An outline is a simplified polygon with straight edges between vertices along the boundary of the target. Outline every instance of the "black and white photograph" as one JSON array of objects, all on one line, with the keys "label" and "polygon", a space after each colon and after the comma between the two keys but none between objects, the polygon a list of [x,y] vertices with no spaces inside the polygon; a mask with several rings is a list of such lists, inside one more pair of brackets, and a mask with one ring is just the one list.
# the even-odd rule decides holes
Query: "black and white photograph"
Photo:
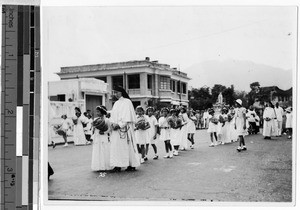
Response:
[{"label": "black and white photograph", "polygon": [[166,202],[170,205],[181,203],[185,205],[251,204],[260,205],[266,204],[292,206],[295,202],[295,125],[298,22],[298,6],[225,5],[201,6],[171,6],[46,6],[41,8],[42,80],[43,87],[44,125],[42,138],[44,154],[43,163],[47,169],[43,176],[46,191],[45,198],[49,202],[87,201],[110,202]]}]

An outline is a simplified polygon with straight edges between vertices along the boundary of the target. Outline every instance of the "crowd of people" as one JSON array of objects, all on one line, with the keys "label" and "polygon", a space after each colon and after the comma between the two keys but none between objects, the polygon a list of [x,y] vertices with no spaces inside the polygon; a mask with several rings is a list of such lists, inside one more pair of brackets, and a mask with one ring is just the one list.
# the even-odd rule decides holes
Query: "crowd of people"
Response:
[{"label": "crowd of people", "polygon": [[[169,108],[165,107],[160,110],[155,110],[152,106],[145,109],[141,106],[134,108],[129,96],[123,88],[119,87],[114,87],[115,95],[118,100],[114,104],[112,110],[108,111],[105,106],[96,106],[94,120],[89,110],[82,114],[78,107],[75,108],[75,115],[72,119],[68,119],[66,115],[62,115],[62,123],[56,127],[57,133],[62,136],[65,142],[64,147],[68,146],[67,136],[69,130],[73,127],[73,133],[74,145],[85,145],[92,144],[92,154],[91,169],[94,171],[107,171],[120,172],[124,167],[126,171],[135,171],[138,166],[148,160],[148,152],[152,148],[154,152],[153,160],[159,160],[157,144],[158,141],[163,141],[165,145],[165,156],[162,158],[172,158],[179,155],[182,150],[194,149],[195,142],[194,137],[197,128],[206,128],[211,142],[209,147],[214,147],[220,145],[227,144],[239,141],[237,152],[247,150],[244,137],[249,134],[258,134],[261,123],[261,119],[251,105],[248,110],[243,107],[242,100],[237,99],[235,103],[235,107],[222,107],[218,110],[211,108],[202,112],[189,109],[188,111],[185,107]],[[283,110],[278,103],[274,106],[271,102],[268,102],[262,116],[263,126],[263,130],[262,134],[267,140],[274,136],[281,136],[283,132],[287,132],[289,138],[291,138],[292,132],[292,107]],[[284,116],[286,117],[286,131],[282,130],[282,124]]]}]

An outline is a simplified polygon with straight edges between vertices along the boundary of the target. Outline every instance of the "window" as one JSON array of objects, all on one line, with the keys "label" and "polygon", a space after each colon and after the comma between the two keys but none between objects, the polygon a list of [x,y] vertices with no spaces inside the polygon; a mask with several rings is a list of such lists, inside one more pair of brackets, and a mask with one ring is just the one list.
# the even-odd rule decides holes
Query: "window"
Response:
[{"label": "window", "polygon": [[128,75],[128,88],[131,89],[139,89],[140,87],[140,75],[138,74],[134,74],[136,75]]},{"label": "window", "polygon": [[177,91],[176,90],[176,83],[175,85],[176,81],[172,80],[170,80],[170,88],[172,91],[173,92]]},{"label": "window", "polygon": [[182,83],[182,93],[184,94],[188,93],[186,91],[186,83]]},{"label": "window", "polygon": [[112,79],[112,87],[117,86],[123,87],[123,76],[113,76]]},{"label": "window", "polygon": [[106,84],[107,82],[107,77],[96,77],[96,79],[104,81]]},{"label": "window", "polygon": [[147,85],[148,89],[152,89],[152,75],[147,75]]},{"label": "window", "polygon": [[180,93],[181,91],[180,85],[180,81],[177,81],[177,92]]},{"label": "window", "polygon": [[160,79],[160,89],[169,90],[170,89],[170,85],[169,78],[164,76],[161,76]]}]

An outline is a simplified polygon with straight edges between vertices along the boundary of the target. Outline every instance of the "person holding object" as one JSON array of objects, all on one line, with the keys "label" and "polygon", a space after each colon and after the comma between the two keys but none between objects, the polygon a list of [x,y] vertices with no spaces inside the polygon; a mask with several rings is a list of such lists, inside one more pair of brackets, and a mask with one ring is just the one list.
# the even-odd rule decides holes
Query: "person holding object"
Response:
[{"label": "person holding object", "polygon": [[172,146],[170,142],[171,141],[170,132],[170,126],[168,120],[169,109],[168,108],[164,108],[160,111],[162,112],[162,116],[160,117],[158,122],[160,130],[160,140],[164,141],[165,145],[166,155],[165,154],[164,158],[171,158],[173,157],[172,150]]},{"label": "person holding object", "polygon": [[245,142],[244,137],[247,133],[246,122],[246,110],[243,106],[242,108],[242,101],[241,99],[237,99],[236,102],[236,107],[237,107],[235,111],[235,127],[239,140],[239,146],[237,149],[238,153],[239,152],[243,150],[247,150],[246,145],[245,147]]},{"label": "person holding object", "polygon": [[264,139],[271,139],[272,129],[273,124],[273,120],[275,117],[275,113],[273,108],[271,108],[271,106],[270,102],[267,102],[266,105],[263,115],[263,121],[264,119],[263,128],[263,133]]},{"label": "person holding object", "polygon": [[140,166],[139,153],[138,155],[137,143],[134,132],[134,125],[137,121],[135,111],[132,103],[127,93],[122,87],[114,86],[115,96],[118,100],[114,104],[112,109],[110,118],[112,130],[110,138],[111,149],[110,152],[110,164],[114,172],[120,172],[122,167],[127,167],[126,171],[135,171],[136,167]]},{"label": "person holding object", "polygon": [[[157,136],[158,122],[156,118],[153,114],[154,114],[154,108],[152,107],[148,107],[146,110],[146,115],[147,115],[150,127],[148,130],[148,142],[151,143],[152,147],[154,151],[155,155],[153,158],[154,160],[158,159],[157,150],[156,142]],[[146,144],[146,156],[148,155],[149,145],[150,144]]]},{"label": "person holding object", "polygon": [[110,147],[109,138],[108,134],[111,132],[111,128],[109,120],[106,118],[107,110],[105,106],[97,106],[96,109],[96,118],[92,121],[92,126],[94,133],[91,138],[92,140],[93,138],[91,169],[94,171],[106,171],[111,169],[110,162]]},{"label": "person holding object", "polygon": [[141,107],[143,106],[137,106],[136,109],[137,117],[137,121],[134,126],[134,128],[136,139],[138,144],[138,148],[140,152],[141,156],[141,163],[143,163],[148,160],[146,156],[146,146],[148,139],[148,130],[150,127],[149,121],[148,120],[144,114],[144,109]]}]

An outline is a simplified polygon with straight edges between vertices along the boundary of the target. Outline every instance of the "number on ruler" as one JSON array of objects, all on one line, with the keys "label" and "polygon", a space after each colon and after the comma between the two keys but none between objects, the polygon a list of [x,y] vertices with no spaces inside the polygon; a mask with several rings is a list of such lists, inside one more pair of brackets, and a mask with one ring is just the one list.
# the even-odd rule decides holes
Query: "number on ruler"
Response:
[{"label": "number on ruler", "polygon": [[39,57],[39,52],[37,51],[35,51],[35,57]]},{"label": "number on ruler", "polygon": [[13,114],[15,112],[12,110],[6,109],[8,113],[9,114]]}]

